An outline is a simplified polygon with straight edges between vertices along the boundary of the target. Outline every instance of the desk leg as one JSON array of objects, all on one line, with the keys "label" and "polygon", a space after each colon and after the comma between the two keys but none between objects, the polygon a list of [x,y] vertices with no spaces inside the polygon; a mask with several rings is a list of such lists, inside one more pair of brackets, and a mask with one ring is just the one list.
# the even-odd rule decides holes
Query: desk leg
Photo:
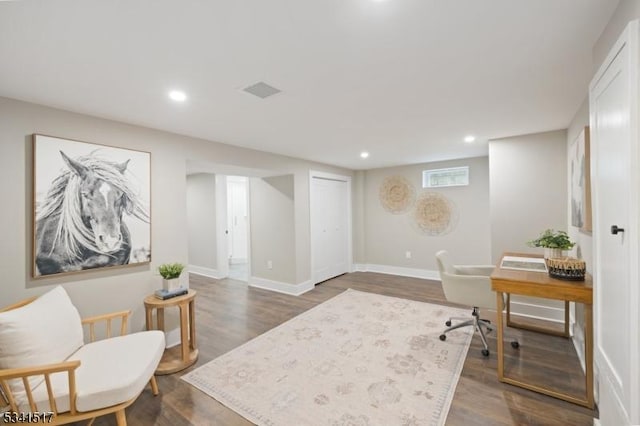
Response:
[{"label": "desk leg", "polygon": [[497,368],[499,381],[502,381],[504,377],[504,354],[503,319],[504,301],[502,292],[496,292],[497,302],[497,350],[498,364]]},{"label": "desk leg", "polygon": [[193,299],[189,304],[189,319],[190,347],[192,350],[196,348],[196,339],[195,306],[195,302]]},{"label": "desk leg", "polygon": [[565,303],[564,310],[564,337],[565,337],[569,338],[570,336],[570,306],[570,302],[565,300],[564,305]]},{"label": "desk leg", "polygon": [[187,328],[188,328],[188,318],[187,314],[188,304],[183,303],[179,305],[180,313],[180,323],[181,341],[181,345],[182,359],[184,363],[188,362],[189,356],[189,348]]},{"label": "desk leg", "polygon": [[586,401],[587,407],[593,409],[594,405],[593,373],[593,331],[592,304],[584,304],[585,330],[585,365]]}]

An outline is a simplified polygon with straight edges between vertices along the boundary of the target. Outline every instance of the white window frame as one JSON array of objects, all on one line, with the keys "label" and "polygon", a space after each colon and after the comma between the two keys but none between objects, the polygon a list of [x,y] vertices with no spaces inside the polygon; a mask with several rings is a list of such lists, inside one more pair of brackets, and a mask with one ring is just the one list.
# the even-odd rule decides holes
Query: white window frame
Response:
[{"label": "white window frame", "polygon": [[[422,173],[422,188],[437,188],[457,186],[469,186],[469,166],[461,166],[459,167],[455,167],[439,169],[424,170]],[[431,176],[440,174],[444,175],[448,174],[452,172],[457,172],[460,171],[464,171],[463,176],[467,177],[465,183],[451,183],[451,181],[441,184],[431,184]]]}]

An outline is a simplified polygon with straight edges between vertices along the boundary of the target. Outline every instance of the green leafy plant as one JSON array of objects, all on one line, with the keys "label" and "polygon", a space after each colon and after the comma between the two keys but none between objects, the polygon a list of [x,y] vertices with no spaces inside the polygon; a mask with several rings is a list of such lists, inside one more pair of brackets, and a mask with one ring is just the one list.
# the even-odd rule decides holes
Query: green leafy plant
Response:
[{"label": "green leafy plant", "polygon": [[168,264],[163,264],[158,267],[158,271],[163,278],[168,280],[171,279],[178,278],[182,272],[185,266],[179,263],[171,263],[173,264],[166,263]]},{"label": "green leafy plant", "polygon": [[570,250],[576,243],[571,241],[568,235],[565,231],[556,231],[552,229],[548,229],[543,231],[538,238],[527,242],[528,245],[532,247],[539,247],[557,249],[566,250]]}]

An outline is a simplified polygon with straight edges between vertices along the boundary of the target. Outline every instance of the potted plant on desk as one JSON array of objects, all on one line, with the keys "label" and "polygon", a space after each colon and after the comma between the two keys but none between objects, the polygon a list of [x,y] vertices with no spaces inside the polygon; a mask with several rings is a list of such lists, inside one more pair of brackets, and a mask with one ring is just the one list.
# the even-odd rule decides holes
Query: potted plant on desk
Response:
[{"label": "potted plant on desk", "polygon": [[172,291],[178,289],[180,286],[180,282],[179,278],[185,266],[179,263],[170,263],[159,265],[158,271],[163,278],[163,289],[165,290]]},{"label": "potted plant on desk", "polygon": [[530,241],[527,244],[532,247],[541,247],[545,249],[544,257],[547,259],[554,258],[559,258],[563,257],[563,251],[572,249],[575,244],[576,243],[571,241],[568,235],[565,231],[556,231],[552,229],[548,229],[543,231],[538,238]]}]

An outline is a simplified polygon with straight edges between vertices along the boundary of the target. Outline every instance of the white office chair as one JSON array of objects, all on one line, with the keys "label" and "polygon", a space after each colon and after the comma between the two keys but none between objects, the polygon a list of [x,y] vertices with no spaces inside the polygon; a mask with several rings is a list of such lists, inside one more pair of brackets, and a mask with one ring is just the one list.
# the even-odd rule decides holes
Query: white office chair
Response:
[{"label": "white office chair", "polygon": [[[491,265],[474,265],[462,266],[453,264],[447,251],[442,250],[436,253],[436,257],[445,296],[447,301],[459,304],[473,306],[472,317],[451,317],[445,324],[448,328],[439,336],[442,341],[446,340],[446,333],[458,328],[468,326],[473,326],[480,336],[483,344],[482,355],[489,356],[489,350],[483,327],[492,332],[493,328],[489,320],[481,319],[479,315],[479,308],[497,310],[496,294],[491,289],[490,275],[495,267]],[[519,347],[518,341],[512,341],[511,345],[515,348]],[[453,320],[462,322],[452,325]]]}]

